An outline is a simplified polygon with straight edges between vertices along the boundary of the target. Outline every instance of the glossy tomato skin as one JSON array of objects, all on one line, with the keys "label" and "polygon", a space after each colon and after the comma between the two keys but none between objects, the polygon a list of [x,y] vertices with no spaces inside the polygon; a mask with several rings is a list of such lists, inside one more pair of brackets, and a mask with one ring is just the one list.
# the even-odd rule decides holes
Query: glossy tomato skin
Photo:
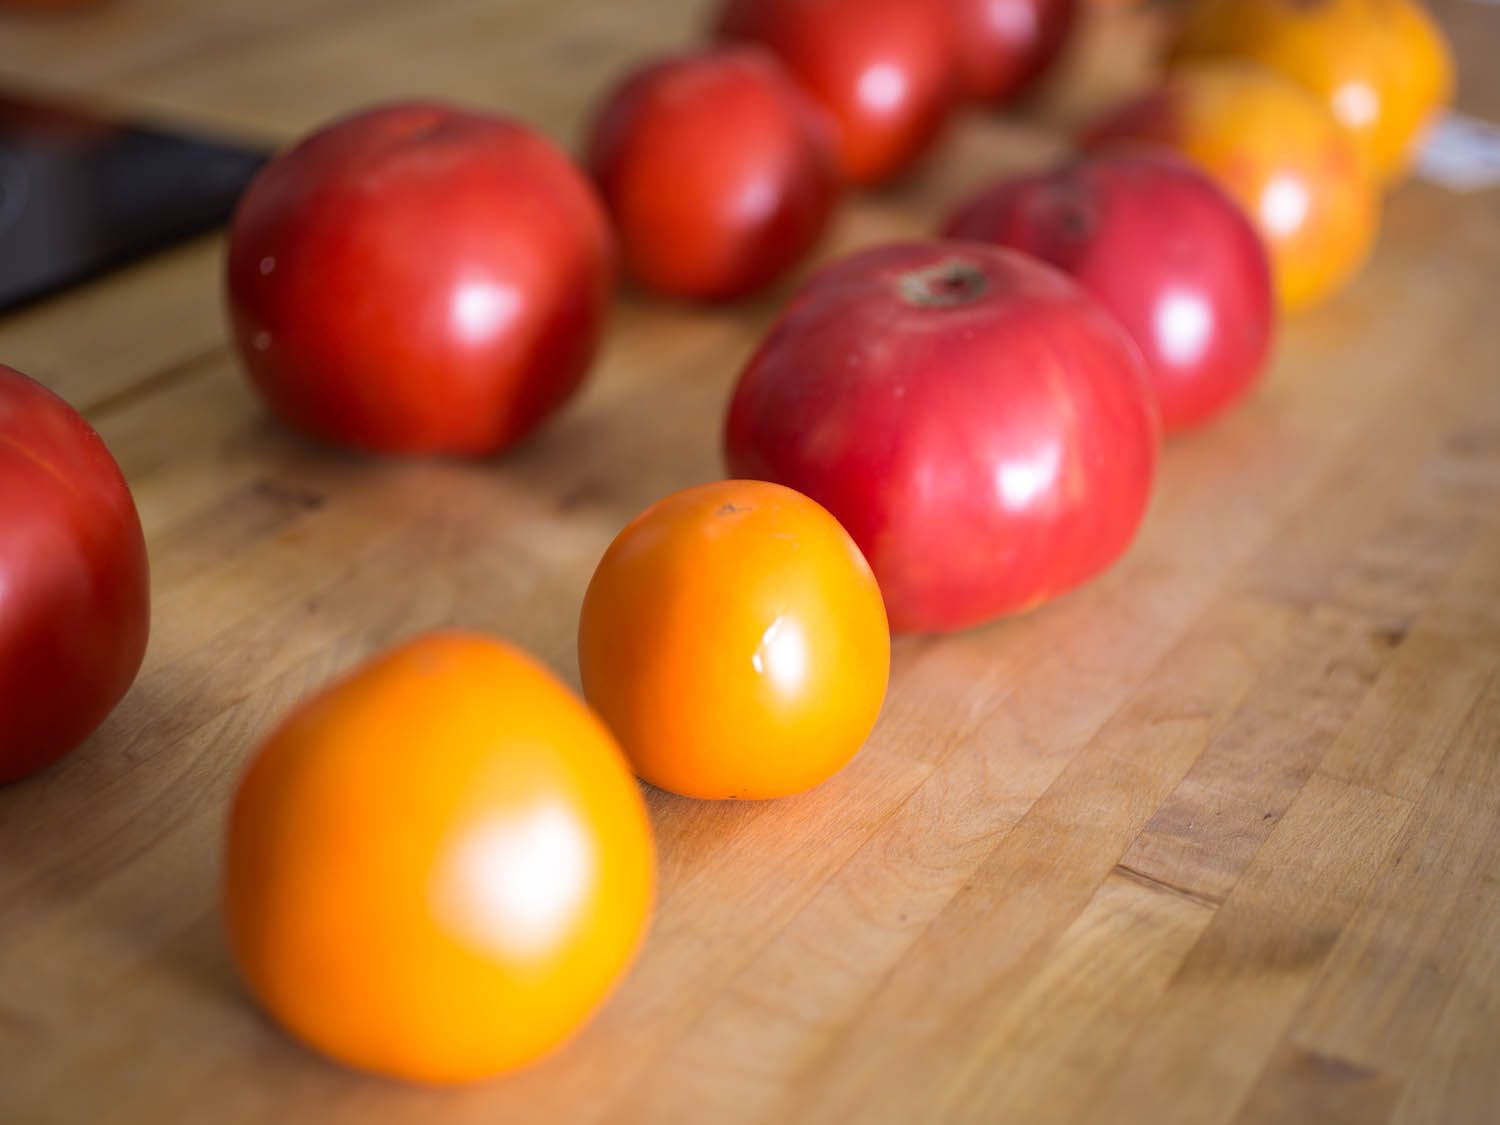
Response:
[{"label": "glossy tomato skin", "polygon": [[256,752],[235,793],[227,836],[225,902],[231,948],[248,987],[271,1015],[296,1037],[342,1063],[388,1076],[430,1083],[468,1082],[508,1072],[541,1057],[569,1038],[612,991],[642,941],[654,894],[654,849],[644,803],[618,747],[597,718],[548,671],[517,650],[480,634],[447,631],[420,636],[378,657],[300,705]]},{"label": "glossy tomato skin", "polygon": [[832,516],[808,498],[779,485],[755,481],[726,481],[685,489],[651,506],[619,534],[601,561],[586,593],[579,628],[579,660],[585,694],[616,734],[640,777],[674,793],[701,798],[772,799],[806,790],[837,772],[862,747],[878,716],[888,682],[891,639],[879,589],[862,554]]},{"label": "glossy tomato skin", "polygon": [[99,437],[75,410],[44,387],[8,367],[0,366],[0,717],[0,784],[37,772],[75,747],[103,721],[130,687],[141,665],[148,637],[150,613],[148,562],[140,521],[122,473]]},{"label": "glossy tomato skin", "polygon": [[1028,608],[1095,575],[1122,554],[1135,534],[1148,500],[1159,446],[1159,422],[1140,354],[1112,317],[1060,272],[1012,251],[973,243],[933,241],[888,245],[852,255],[814,275],[751,359],[735,391],[727,418],[726,447],[729,470],[737,476],[773,480],[798,489],[830,509],[860,545],[879,580],[893,628],[904,633],[958,630]]},{"label": "glossy tomato skin", "polygon": [[506,118],[436,104],[412,103],[379,107],[332,123],[274,160],[252,183],[237,209],[230,236],[228,294],[235,336],[245,368],[273,411],[293,427],[329,442],[381,453],[489,455],[524,437],[573,393],[586,374],[600,336],[613,284],[613,251],[604,211],[586,178],[547,140]]},{"label": "glossy tomato skin", "polygon": [[1013,178],[985,190],[960,208],[944,228],[948,236],[992,243],[1030,254],[1066,272],[1117,318],[1142,351],[1165,429],[1170,432],[1203,425],[1249,392],[1262,372],[1274,332],[1276,312],[1269,260],[1258,234],[1239,206],[1203,173],[1169,153],[1134,152],[1083,159],[1051,171]]},{"label": "glossy tomato skin", "polygon": [[1025,92],[1052,67],[1067,43],[1077,19],[1078,0],[950,0],[953,12],[957,75],[962,93],[971,100],[1001,104]]},{"label": "glossy tomato skin", "polygon": [[1375,176],[1386,183],[1400,178],[1408,166],[1416,145],[1429,123],[1452,100],[1454,80],[1451,52],[1440,28],[1420,2],[1413,0],[1206,0],[1188,7],[1185,27],[1173,55],[1178,60],[1233,58],[1252,60],[1283,74],[1316,95],[1352,137],[1359,152]]},{"label": "glossy tomato skin", "polygon": [[1233,60],[1186,65],[1172,72],[1162,84],[1118,108],[1085,133],[1082,143],[1092,149],[1147,145],[1170,148],[1202,168],[1240,204],[1260,232],[1270,255],[1278,303],[1283,310],[1300,309],[1331,296],[1355,277],[1373,249],[1379,209],[1377,190],[1353,143],[1318,100],[1285,77],[1253,63]]},{"label": "glossy tomato skin", "polygon": [[823,232],[840,189],[831,121],[796,85],[772,55],[754,46],[730,46],[685,55],[652,64],[628,77],[607,99],[591,133],[588,164],[613,217],[627,273],[649,288],[688,299],[721,300],[745,295],[768,285],[805,256]]},{"label": "glossy tomato skin", "polygon": [[881,184],[908,168],[934,144],[949,116],[956,93],[952,73],[951,22],[942,0],[726,0],[716,29],[723,39],[756,41],[775,53],[810,94],[831,114],[837,129],[840,166],[846,180],[857,185]]}]

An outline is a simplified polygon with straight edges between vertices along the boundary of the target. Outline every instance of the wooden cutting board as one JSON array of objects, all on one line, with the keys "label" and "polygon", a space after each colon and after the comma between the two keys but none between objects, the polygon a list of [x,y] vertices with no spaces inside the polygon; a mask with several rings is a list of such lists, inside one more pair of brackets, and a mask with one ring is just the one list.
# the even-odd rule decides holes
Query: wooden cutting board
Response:
[{"label": "wooden cutting board", "polygon": [[[143,676],[91,743],[41,778],[0,791],[0,1121],[30,1122],[343,1122],[1492,1121],[1500,1117],[1500,192],[1461,195],[1413,182],[1391,196],[1376,260],[1347,294],[1285,326],[1272,376],[1251,403],[1207,432],[1172,443],[1140,542],[1107,577],[1027,617],[951,638],[900,640],[887,711],[866,751],[842,774],[810,795],[768,804],[710,804],[650,794],[663,865],[661,905],[644,956],[605,1012],[570,1047],[522,1075],[458,1093],[405,1089],[327,1065],[269,1027],[236,984],[220,932],[216,882],[226,798],[255,737],[299,695],[389,640],[444,622],[490,629],[530,648],[571,678],[577,605],[596,558],[625,520],[666,491],[716,477],[719,422],[731,379],[785,294],[707,312],[626,296],[588,392],[525,448],[491,464],[373,462],[314,448],[271,425],[243,385],[225,345],[216,239],[189,246],[0,322],[0,359],[40,377],[84,409],[117,454],[135,490],[153,550],[156,628]],[[632,59],[692,40],[707,14],[696,0],[121,0],[88,16],[0,20],[0,78],[279,142],[366,100],[420,92],[506,108],[572,144],[594,95]],[[1096,24],[1067,72],[1026,116],[966,122],[919,175],[847,207],[826,252],[930,230],[945,205],[990,176],[1045,160],[1074,121],[1142,81],[1153,21],[1125,13]],[[1448,0],[1439,11],[1463,59],[1463,108],[1500,120],[1500,7]]]}]

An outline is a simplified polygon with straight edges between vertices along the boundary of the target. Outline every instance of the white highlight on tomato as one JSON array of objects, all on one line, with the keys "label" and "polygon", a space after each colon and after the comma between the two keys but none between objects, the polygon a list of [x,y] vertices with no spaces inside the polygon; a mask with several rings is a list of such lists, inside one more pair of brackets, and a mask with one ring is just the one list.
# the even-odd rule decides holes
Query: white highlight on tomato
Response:
[{"label": "white highlight on tomato", "polygon": [[1053,485],[1062,462],[1062,450],[1057,443],[1047,443],[1025,458],[1014,458],[1001,462],[995,469],[995,485],[1003,506],[1009,509],[1026,509],[1035,498]]},{"label": "white highlight on tomato", "polygon": [[433,906],[439,920],[459,938],[500,955],[525,959],[544,954],[566,935],[585,900],[594,875],[595,857],[588,836],[568,808],[551,803],[519,817],[508,815],[474,825],[449,848],[433,887]]},{"label": "white highlight on tomato", "polygon": [[1300,227],[1307,215],[1310,205],[1309,197],[1305,186],[1295,178],[1285,174],[1273,178],[1265,187],[1261,196],[1259,210],[1261,223],[1271,233],[1280,236],[1289,235]]},{"label": "white highlight on tomato", "polygon": [[906,95],[907,83],[901,69],[890,63],[879,63],[866,70],[860,77],[857,88],[859,101],[866,106],[877,111],[888,111],[896,108]]},{"label": "white highlight on tomato", "polygon": [[991,0],[987,7],[987,20],[992,27],[1005,33],[1007,37],[1017,43],[1028,43],[1035,37],[1037,21],[1037,10],[1031,5],[1013,0]]},{"label": "white highlight on tomato", "polygon": [[761,222],[769,220],[775,215],[780,199],[775,183],[768,177],[762,177],[753,180],[744,185],[734,201],[732,209],[734,214],[748,222]]},{"label": "white highlight on tomato", "polygon": [[1378,92],[1366,83],[1352,80],[1339,87],[1334,93],[1332,99],[1337,116],[1347,125],[1358,127],[1366,125],[1375,119],[1380,109]]},{"label": "white highlight on tomato", "polygon": [[513,288],[486,280],[467,282],[458,286],[452,297],[450,314],[454,327],[465,340],[475,342],[487,341],[504,330],[520,310],[521,298]]},{"label": "white highlight on tomato", "polygon": [[1168,293],[1156,309],[1153,328],[1160,353],[1171,363],[1186,365],[1198,361],[1211,337],[1213,325],[1213,310],[1199,294],[1177,290]]},{"label": "white highlight on tomato", "polygon": [[791,691],[801,686],[806,676],[808,661],[805,638],[795,620],[782,616],[772,622],[763,635],[759,646],[752,658],[752,664],[757,673],[768,678],[776,688]]}]

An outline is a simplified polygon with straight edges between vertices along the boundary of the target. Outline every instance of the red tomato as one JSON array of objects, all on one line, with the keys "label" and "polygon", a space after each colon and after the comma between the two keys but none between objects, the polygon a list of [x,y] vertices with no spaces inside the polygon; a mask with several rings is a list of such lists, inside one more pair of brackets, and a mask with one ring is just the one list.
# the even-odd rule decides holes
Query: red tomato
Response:
[{"label": "red tomato", "polygon": [[953,5],[957,75],[963,95],[978,101],[1003,102],[1023,92],[1050,68],[1062,51],[1073,28],[1077,11],[1077,0],[949,0]]},{"label": "red tomato", "polygon": [[541,136],[505,118],[433,104],[403,104],[369,110],[329,125],[272,162],[249,187],[237,211],[231,234],[228,280],[235,335],[246,368],[273,410],[291,425],[323,440],[380,452],[493,453],[526,435],[579,387],[595,352],[612,288],[612,252],[606,217],[590,185],[564,155]]},{"label": "red tomato", "polygon": [[846,179],[865,186],[886,180],[908,167],[934,143],[950,112],[952,96],[952,52],[949,14],[938,0],[726,0],[717,27],[723,38],[756,40],[778,54],[799,81],[832,115],[838,127],[840,164]]},{"label": "red tomato", "polygon": [[79,414],[45,388],[8,367],[0,366],[0,782],[11,782],[41,769],[74,748],[101,723],[130,687],[143,659],[149,626],[148,564],[141,526],[129,490],[106,446]]},{"label": "red tomato", "polygon": [[627,269],[642,284],[677,296],[705,299],[732,298],[763,287],[801,259],[823,232],[839,187],[831,123],[768,53],[751,46],[732,46],[672,58],[638,70],[610,95],[592,130],[589,164],[615,221]]},{"label": "red tomato", "polygon": [[1113,318],[1060,272],[1017,253],[980,244],[935,241],[880,246],[839,261],[812,277],[742,373],[728,414],[726,444],[731,473],[786,484],[820,502],[843,523],[872,564],[896,631],[943,631],[963,628],[1032,606],[1091,577],[1109,565],[1131,542],[1147,503],[1157,455],[1159,424],[1139,353]]},{"label": "red tomato", "polygon": [[1139,152],[1086,159],[1061,168],[999,183],[962,207],[945,228],[948,236],[989,242],[1031,254],[1066,271],[1118,318],[1144,353],[1166,430],[1177,430],[1204,423],[1247,393],[1262,371],[1273,333],[1275,302],[1268,256],[1257,232],[1243,211],[1207,176],[1172,154]]},{"label": "red tomato", "polygon": [[1226,60],[1187,65],[1169,75],[1160,85],[1115,108],[1083,133],[1080,143],[1090,150],[1153,147],[1171,150],[1198,165],[1244,208],[1267,246],[1281,310],[1300,309],[1333,294],[1357,274],[1369,256],[1378,227],[1380,199],[1353,141],[1323,104],[1289,79],[1254,63]]}]

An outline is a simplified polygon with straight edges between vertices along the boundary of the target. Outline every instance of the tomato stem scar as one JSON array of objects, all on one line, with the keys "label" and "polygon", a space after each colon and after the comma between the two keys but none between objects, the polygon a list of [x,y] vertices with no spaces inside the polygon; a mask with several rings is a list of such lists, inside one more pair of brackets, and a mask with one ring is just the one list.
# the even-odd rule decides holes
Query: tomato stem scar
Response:
[{"label": "tomato stem scar", "polygon": [[952,258],[925,268],[904,273],[897,279],[901,296],[906,303],[922,307],[950,307],[969,303],[983,295],[989,289],[989,280],[982,268],[961,258]]}]

